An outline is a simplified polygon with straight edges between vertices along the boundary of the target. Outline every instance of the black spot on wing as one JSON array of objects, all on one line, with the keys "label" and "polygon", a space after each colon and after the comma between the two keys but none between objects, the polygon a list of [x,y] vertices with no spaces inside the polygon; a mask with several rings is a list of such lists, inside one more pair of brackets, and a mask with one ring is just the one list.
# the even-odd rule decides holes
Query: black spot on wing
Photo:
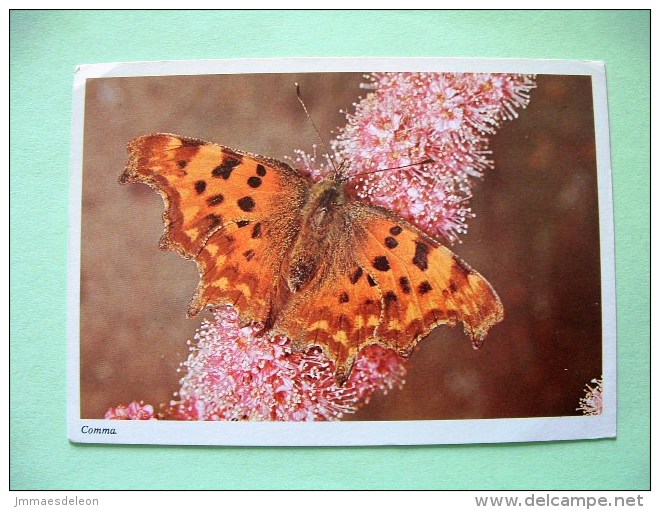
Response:
[{"label": "black spot on wing", "polygon": [[383,256],[378,256],[373,260],[372,264],[374,268],[380,271],[386,271],[390,270],[390,266],[387,257]]},{"label": "black spot on wing", "polygon": [[253,227],[252,231],[251,236],[253,239],[256,239],[261,237],[261,223],[256,223]]},{"label": "black spot on wing", "polygon": [[402,290],[405,294],[409,294],[411,291],[411,285],[409,279],[404,276],[399,279],[399,283]]},{"label": "black spot on wing", "polygon": [[249,177],[247,182],[250,187],[255,189],[261,186],[262,182],[262,180],[260,177],[252,176],[250,177]]},{"label": "black spot on wing", "polygon": [[224,200],[224,196],[222,194],[219,194],[212,196],[207,199],[207,202],[209,206],[213,206],[221,204]]},{"label": "black spot on wing", "polygon": [[264,177],[266,174],[267,173],[265,168],[262,164],[258,164],[256,170],[257,175],[261,177]]},{"label": "black spot on wing", "polygon": [[215,177],[222,178],[225,180],[229,179],[234,168],[240,164],[242,160],[242,156],[225,152],[224,154],[225,158],[222,163],[213,169],[212,174]]},{"label": "black spot on wing", "polygon": [[195,182],[195,190],[197,194],[203,194],[206,189],[206,182],[203,180],[199,180]]},{"label": "black spot on wing", "polygon": [[393,291],[389,291],[384,294],[383,298],[384,300],[385,310],[388,311],[393,307],[398,300],[397,296],[396,295]]},{"label": "black spot on wing", "polygon": [[418,292],[421,294],[426,294],[432,290],[434,290],[428,281],[423,281],[418,287]]},{"label": "black spot on wing", "polygon": [[358,267],[350,277],[350,280],[352,284],[356,284],[359,280],[363,274],[363,271],[361,267]]},{"label": "black spot on wing", "polygon": [[385,244],[388,248],[392,249],[397,247],[399,243],[398,242],[394,237],[389,236],[385,238]]},{"label": "black spot on wing", "polygon": [[428,255],[430,251],[429,246],[420,241],[415,241],[416,248],[415,249],[415,253],[412,262],[413,264],[423,271],[426,271],[428,268]]},{"label": "black spot on wing", "polygon": [[253,210],[256,204],[253,198],[249,196],[244,196],[246,197],[243,197],[237,201],[239,208],[245,212],[249,212]]},{"label": "black spot on wing", "polygon": [[388,304],[392,302],[396,302],[398,299],[396,295],[393,291],[388,291],[384,296],[385,303]]},{"label": "black spot on wing", "polygon": [[214,214],[209,214],[205,216],[205,218],[209,224],[209,230],[214,228],[222,224],[222,218],[220,215]]},{"label": "black spot on wing", "polygon": [[403,230],[400,226],[397,225],[390,228],[390,233],[395,236],[399,235]]}]

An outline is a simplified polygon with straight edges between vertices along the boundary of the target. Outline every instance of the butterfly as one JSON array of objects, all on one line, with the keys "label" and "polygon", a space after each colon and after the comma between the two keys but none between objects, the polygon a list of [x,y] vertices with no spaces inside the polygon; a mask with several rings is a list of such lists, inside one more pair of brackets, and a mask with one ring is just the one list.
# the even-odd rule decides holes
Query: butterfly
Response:
[{"label": "butterfly", "polygon": [[164,200],[164,232],[160,240],[160,249],[173,250],[197,263],[200,280],[186,313],[190,318],[208,306],[227,304],[235,306],[243,323],[262,323],[263,331],[287,336],[297,351],[318,345],[336,365],[335,380],[341,385],[347,380],[359,351],[374,343],[393,350],[403,357],[409,357],[416,344],[438,325],[462,323],[475,348],[480,348],[489,329],[503,319],[503,305],[488,281],[436,240],[387,209],[362,202],[349,191],[346,176],[337,171],[317,183],[281,161],[197,139],[170,134],[153,134],[136,138],[128,144],[129,159],[119,183],[145,183],[158,192]]}]

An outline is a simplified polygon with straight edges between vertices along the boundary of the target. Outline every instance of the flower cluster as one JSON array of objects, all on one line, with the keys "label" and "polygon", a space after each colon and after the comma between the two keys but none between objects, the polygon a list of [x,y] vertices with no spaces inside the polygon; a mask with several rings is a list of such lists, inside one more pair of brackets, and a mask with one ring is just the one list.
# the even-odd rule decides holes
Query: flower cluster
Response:
[{"label": "flower cluster", "polygon": [[580,399],[579,407],[575,410],[582,411],[584,415],[592,416],[602,414],[603,408],[603,390],[602,386],[603,382],[602,377],[599,379],[592,379],[591,383],[595,385],[592,387],[588,384],[586,385],[585,396]]},{"label": "flower cluster", "polygon": [[155,419],[153,406],[148,404],[144,404],[144,402],[132,402],[127,406],[123,405],[119,405],[116,407],[108,409],[105,414],[105,419],[126,420],[150,420]]},{"label": "flower cluster", "polygon": [[[454,73],[375,73],[366,76],[368,82],[363,87],[374,90],[354,106],[356,112],[347,115],[348,124],[340,130],[333,144],[333,160],[342,162],[356,194],[363,199],[394,211],[431,234],[439,233],[452,242],[467,231],[466,221],[473,216],[469,204],[472,182],[492,166],[487,136],[493,134],[503,120],[517,117],[517,109],[525,107],[529,101],[529,91],[535,87],[533,75]],[[298,151],[296,161],[317,180],[327,173],[328,164],[318,164],[315,156]]]},{"label": "flower cluster", "polygon": [[261,326],[255,325],[240,328],[235,308],[224,306],[214,309],[212,321],[204,321],[197,333],[188,359],[183,365],[188,371],[181,381],[178,399],[170,404],[169,414],[177,419],[200,420],[274,420],[297,421],[335,420],[347,413],[353,413],[378,390],[386,391],[402,385],[405,369],[402,362],[394,352],[375,345],[365,349],[356,362],[349,380],[342,386],[337,385],[334,378],[335,366],[317,347],[304,352],[294,352],[287,337],[258,335]]}]

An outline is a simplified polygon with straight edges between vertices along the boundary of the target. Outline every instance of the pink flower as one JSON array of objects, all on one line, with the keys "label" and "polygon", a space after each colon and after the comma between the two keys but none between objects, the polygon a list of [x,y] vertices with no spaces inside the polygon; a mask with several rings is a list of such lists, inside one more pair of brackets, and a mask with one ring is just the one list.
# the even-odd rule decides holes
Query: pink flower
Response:
[{"label": "pink flower", "polygon": [[595,385],[593,388],[588,384],[586,385],[585,396],[580,399],[579,407],[575,410],[582,411],[584,415],[588,415],[590,416],[602,414],[603,408],[603,391],[602,384],[603,382],[602,375],[600,379],[592,379],[591,383]]},{"label": "pink flower", "polygon": [[343,387],[337,386],[334,379],[334,365],[316,347],[305,352],[293,352],[288,339],[284,337],[255,336],[261,326],[239,327],[236,310],[228,305],[214,309],[214,321],[204,321],[197,333],[188,359],[183,365],[188,371],[181,381],[178,400],[171,402],[169,414],[177,419],[198,420],[273,420],[299,421],[337,420],[347,413],[353,413],[370,398],[375,391],[385,391],[402,385],[405,372],[404,364],[394,352],[375,346],[365,349],[357,360],[349,380]]},{"label": "pink flower", "polygon": [[105,419],[126,420],[150,420],[155,419],[153,406],[148,404],[144,404],[144,402],[132,402],[127,406],[123,405],[119,405],[113,408],[108,409],[105,414]]}]

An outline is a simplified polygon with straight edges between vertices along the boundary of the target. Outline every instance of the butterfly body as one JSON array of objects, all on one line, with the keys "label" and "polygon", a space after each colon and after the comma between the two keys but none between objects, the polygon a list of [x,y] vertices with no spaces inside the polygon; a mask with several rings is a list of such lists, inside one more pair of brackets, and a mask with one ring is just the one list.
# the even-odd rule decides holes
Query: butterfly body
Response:
[{"label": "butterfly body", "polygon": [[292,247],[287,266],[283,273],[291,292],[298,292],[314,278],[333,245],[335,240],[342,237],[341,232],[346,223],[346,215],[345,206],[350,199],[346,190],[345,185],[334,178],[327,178],[311,186],[307,200],[300,211],[300,229]]},{"label": "butterfly body", "polygon": [[129,143],[129,160],[119,182],[144,182],[159,192],[165,203],[165,231],[160,241],[161,248],[174,250],[197,263],[201,280],[187,311],[191,317],[207,306],[233,304],[244,322],[260,322],[266,331],[288,336],[297,350],[319,345],[336,366],[336,379],[340,384],[347,380],[359,350],[376,343],[408,357],[415,345],[437,325],[462,322],[475,347],[480,347],[488,329],[504,317],[499,297],[484,278],[439,243],[390,211],[364,202],[351,195],[344,177],[336,174],[315,183],[283,162],[199,140],[168,134],[143,135]]}]

